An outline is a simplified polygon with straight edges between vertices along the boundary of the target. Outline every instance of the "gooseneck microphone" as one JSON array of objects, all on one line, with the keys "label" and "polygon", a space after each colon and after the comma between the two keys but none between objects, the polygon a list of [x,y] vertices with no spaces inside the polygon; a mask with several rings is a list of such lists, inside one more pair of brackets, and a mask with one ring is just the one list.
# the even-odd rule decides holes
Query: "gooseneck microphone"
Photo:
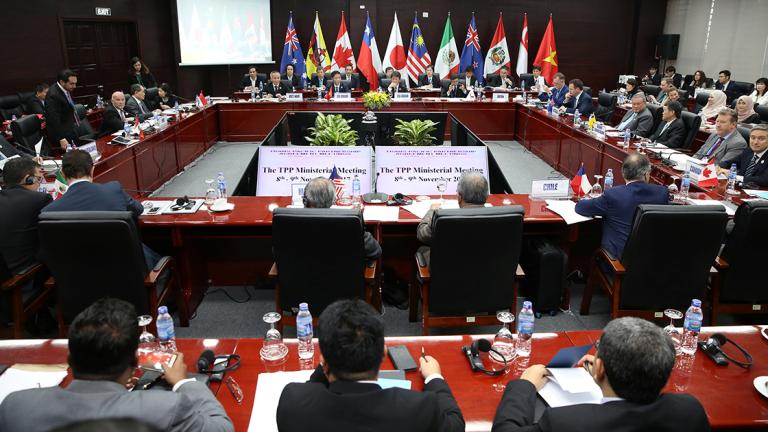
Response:
[{"label": "gooseneck microphone", "polygon": [[377,171],[375,178],[373,191],[362,195],[362,200],[367,204],[375,204],[386,203],[388,199],[388,194],[383,193],[379,193],[377,189],[378,187],[378,181],[380,173]]}]

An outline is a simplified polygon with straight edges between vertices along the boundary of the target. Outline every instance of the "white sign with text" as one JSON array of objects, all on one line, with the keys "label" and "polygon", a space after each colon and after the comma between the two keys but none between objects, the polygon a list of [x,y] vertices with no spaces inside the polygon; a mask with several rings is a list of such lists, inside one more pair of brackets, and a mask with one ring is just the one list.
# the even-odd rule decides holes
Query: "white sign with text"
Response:
[{"label": "white sign with text", "polygon": [[288,101],[303,101],[303,94],[301,93],[287,93],[286,96]]},{"label": "white sign with text", "polygon": [[429,195],[440,195],[437,186],[439,180],[444,179],[448,182],[444,194],[455,195],[458,182],[463,172],[471,170],[480,172],[488,180],[488,171],[487,150],[486,146],[458,147],[436,146],[413,147],[409,146],[376,146],[376,171],[378,175],[377,191],[392,194],[399,192],[410,195],[424,194]]},{"label": "white sign with text", "polygon": [[333,95],[333,100],[336,101],[351,101],[352,99],[352,94],[349,92],[340,92]]},{"label": "white sign with text", "polygon": [[570,184],[568,179],[550,179],[546,180],[532,180],[531,196],[539,198],[567,198],[569,195],[569,188]]},{"label": "white sign with text", "polygon": [[336,167],[338,175],[342,177],[351,190],[351,181],[357,174],[360,180],[362,194],[370,192],[372,156],[371,148],[363,146],[335,147],[311,146],[261,146],[259,150],[259,155],[256,196],[292,196],[292,184],[305,184],[315,177],[330,177],[333,167]]}]

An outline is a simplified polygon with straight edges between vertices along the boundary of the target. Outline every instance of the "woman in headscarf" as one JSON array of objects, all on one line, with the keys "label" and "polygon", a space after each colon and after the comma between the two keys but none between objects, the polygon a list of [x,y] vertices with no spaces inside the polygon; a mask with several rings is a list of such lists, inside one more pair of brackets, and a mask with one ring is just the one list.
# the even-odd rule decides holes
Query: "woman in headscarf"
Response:
[{"label": "woman in headscarf", "polygon": [[738,123],[759,123],[761,122],[759,114],[756,113],[754,109],[754,104],[753,100],[751,96],[743,95],[738,98],[736,104],[736,109],[738,116]]},{"label": "woman in headscarf", "polygon": [[727,107],[726,104],[727,96],[722,90],[714,90],[710,92],[707,104],[700,111],[699,115],[702,119],[702,122],[714,121],[720,110]]}]

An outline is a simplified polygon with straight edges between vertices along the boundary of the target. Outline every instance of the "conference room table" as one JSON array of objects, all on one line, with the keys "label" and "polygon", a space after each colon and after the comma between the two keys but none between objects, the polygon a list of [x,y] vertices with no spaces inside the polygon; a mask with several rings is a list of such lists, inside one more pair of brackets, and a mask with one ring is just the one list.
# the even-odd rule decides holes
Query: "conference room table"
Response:
[{"label": "conference room table", "polygon": [[[768,375],[768,364],[761,360],[768,358],[768,341],[760,333],[761,326],[734,326],[730,327],[703,327],[701,337],[705,338],[714,333],[722,333],[745,348],[755,358],[755,363],[750,369],[743,369],[733,364],[718,367],[700,350],[693,359],[687,356],[679,357],[664,392],[693,394],[702,404],[714,430],[756,430],[768,428],[768,400],[754,389],[753,381],[756,377]],[[467,431],[489,431],[505,385],[509,380],[518,378],[525,368],[534,364],[545,364],[562,348],[592,344],[600,337],[600,331],[570,331],[554,333],[534,333],[531,357],[514,359],[502,376],[489,376],[471,371],[461,348],[478,338],[492,339],[494,335],[459,335],[392,337],[385,338],[388,346],[405,345],[414,359],[418,358],[422,349],[440,362],[442,374],[450,386],[465,419]],[[224,384],[212,383],[211,390],[225,408],[237,431],[247,431],[253,410],[260,373],[314,369],[319,359],[319,349],[315,340],[315,358],[306,361],[298,359],[296,339],[285,339],[289,351],[285,360],[278,364],[263,362],[259,356],[263,339],[178,339],[178,349],[185,354],[185,360],[190,372],[195,372],[197,358],[204,349],[210,349],[217,355],[236,353],[242,357],[241,368],[227,374],[234,378],[242,390],[244,398],[239,404]],[[30,363],[39,364],[67,363],[67,340],[0,340],[0,364]],[[418,372],[406,372],[413,390],[423,391],[423,380]],[[383,360],[381,370],[390,370],[394,368],[388,357]],[[486,366],[497,368],[502,366],[483,356]],[[65,387],[71,380],[71,374],[61,383]],[[725,350],[735,355],[735,351],[726,345]]]},{"label": "conference room table", "polygon": [[[708,124],[704,121],[695,135],[690,147],[687,150],[691,152],[691,154],[695,153],[706,141],[710,135],[710,134],[714,132],[713,124],[707,129]],[[627,111],[631,109],[631,104],[616,105],[612,118],[612,124],[617,125],[620,123]],[[689,106],[688,108],[690,112],[693,112]]]}]

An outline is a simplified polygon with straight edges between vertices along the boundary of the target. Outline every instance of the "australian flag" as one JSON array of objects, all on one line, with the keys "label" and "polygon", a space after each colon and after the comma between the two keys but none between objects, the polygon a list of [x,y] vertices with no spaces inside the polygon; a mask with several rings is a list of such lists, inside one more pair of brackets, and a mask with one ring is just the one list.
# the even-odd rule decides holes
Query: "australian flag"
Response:
[{"label": "australian flag", "polygon": [[472,66],[474,70],[474,75],[479,83],[484,83],[484,75],[483,71],[484,67],[484,58],[482,54],[479,42],[479,37],[476,26],[474,12],[473,14],[468,29],[464,45],[460,59],[460,73],[464,72],[468,66]]},{"label": "australian flag", "polygon": [[287,64],[292,64],[294,67],[294,74],[302,78],[306,76],[306,65],[299,41],[293,22],[291,13],[289,16],[289,21],[286,33],[280,68],[280,73],[285,73]]},{"label": "australian flag", "polygon": [[337,200],[341,199],[344,191],[344,187],[345,183],[342,177],[338,174],[336,166],[334,164],[331,174],[329,178],[335,186],[336,198]]}]

